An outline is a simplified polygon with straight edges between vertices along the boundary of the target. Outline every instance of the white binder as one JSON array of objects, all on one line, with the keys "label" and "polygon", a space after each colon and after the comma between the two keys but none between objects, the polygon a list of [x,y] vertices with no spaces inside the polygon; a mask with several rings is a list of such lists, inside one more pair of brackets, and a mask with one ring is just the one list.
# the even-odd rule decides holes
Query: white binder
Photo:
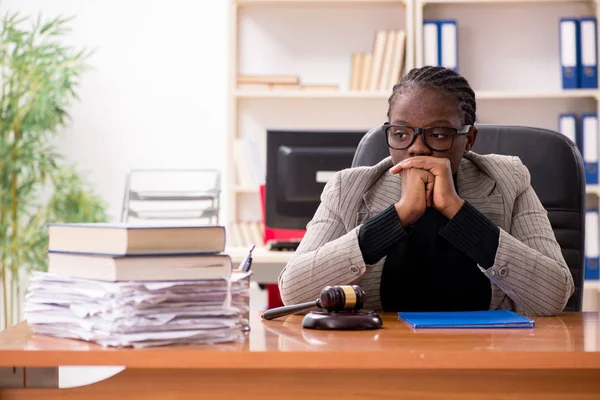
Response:
[{"label": "white binder", "polygon": [[424,65],[428,65],[435,66],[439,65],[439,45],[438,40],[439,36],[438,31],[438,25],[437,21],[429,20],[425,20],[423,26],[423,61]]},{"label": "white binder", "polygon": [[560,114],[559,121],[559,132],[566,136],[568,138],[574,143],[577,143],[577,119],[575,114],[571,113]]},{"label": "white binder", "polygon": [[598,137],[599,133],[598,126],[598,116],[594,113],[583,113],[581,118],[582,132],[582,145],[584,162],[586,179],[587,184],[598,184],[598,164],[599,148]]},{"label": "white binder", "polygon": [[446,68],[456,71],[458,70],[458,34],[456,21],[452,20],[443,20],[439,21],[440,37],[441,44],[440,49],[440,65]]}]

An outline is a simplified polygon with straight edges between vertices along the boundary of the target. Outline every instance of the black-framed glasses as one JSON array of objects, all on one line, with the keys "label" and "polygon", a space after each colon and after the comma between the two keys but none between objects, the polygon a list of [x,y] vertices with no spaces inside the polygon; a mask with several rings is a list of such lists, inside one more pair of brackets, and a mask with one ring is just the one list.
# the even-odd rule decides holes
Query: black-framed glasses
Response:
[{"label": "black-framed glasses", "polygon": [[424,143],[431,151],[444,152],[450,150],[452,147],[454,139],[457,135],[467,134],[473,125],[464,125],[459,128],[445,127],[429,127],[419,128],[403,125],[384,123],[382,128],[386,134],[386,140],[389,147],[396,150],[404,150],[411,146],[415,141],[417,136],[421,135]]}]

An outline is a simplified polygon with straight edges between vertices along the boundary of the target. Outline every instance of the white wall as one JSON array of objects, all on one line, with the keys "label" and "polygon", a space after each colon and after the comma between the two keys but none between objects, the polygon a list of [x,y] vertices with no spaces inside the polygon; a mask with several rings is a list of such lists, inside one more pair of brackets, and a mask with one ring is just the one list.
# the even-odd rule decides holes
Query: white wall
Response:
[{"label": "white wall", "polygon": [[110,217],[119,218],[126,171],[133,168],[224,168],[227,99],[228,37],[227,1],[211,0],[3,0],[0,9],[18,11],[24,15],[42,15],[49,18],[59,15],[76,17],[71,23],[72,31],[69,38],[72,44],[96,50],[89,62],[93,68],[83,76],[79,92],[81,100],[70,109],[72,121],[59,142],[59,149],[87,175],[97,190],[110,204]]}]

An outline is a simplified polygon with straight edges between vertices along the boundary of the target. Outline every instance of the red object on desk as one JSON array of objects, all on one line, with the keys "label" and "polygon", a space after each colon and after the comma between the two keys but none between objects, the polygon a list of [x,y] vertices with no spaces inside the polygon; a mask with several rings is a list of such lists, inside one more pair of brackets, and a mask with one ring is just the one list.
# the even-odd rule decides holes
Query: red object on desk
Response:
[{"label": "red object on desk", "polygon": [[270,309],[285,306],[281,298],[279,289],[277,284],[266,284],[267,294],[267,309]]},{"label": "red object on desk", "polygon": [[[262,218],[264,234],[263,234],[265,246],[271,241],[275,241],[279,240],[284,241],[288,241],[301,240],[303,237],[306,231],[305,229],[296,230],[290,229],[277,229],[268,227],[266,223],[266,185],[260,185],[260,198]],[[268,303],[267,308],[269,309],[282,306],[284,305],[281,299],[278,285],[275,283],[266,285],[268,296]]]}]

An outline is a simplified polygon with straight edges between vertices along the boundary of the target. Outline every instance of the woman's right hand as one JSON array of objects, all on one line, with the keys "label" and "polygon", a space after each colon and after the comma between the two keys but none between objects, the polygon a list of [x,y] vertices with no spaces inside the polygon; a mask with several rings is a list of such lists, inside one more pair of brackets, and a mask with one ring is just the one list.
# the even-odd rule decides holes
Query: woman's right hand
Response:
[{"label": "woman's right hand", "polygon": [[415,168],[412,168],[401,171],[402,185],[402,192],[400,201],[394,204],[402,226],[407,227],[417,222],[425,212],[427,207],[431,206],[433,197],[434,179],[434,175],[426,170]]}]

